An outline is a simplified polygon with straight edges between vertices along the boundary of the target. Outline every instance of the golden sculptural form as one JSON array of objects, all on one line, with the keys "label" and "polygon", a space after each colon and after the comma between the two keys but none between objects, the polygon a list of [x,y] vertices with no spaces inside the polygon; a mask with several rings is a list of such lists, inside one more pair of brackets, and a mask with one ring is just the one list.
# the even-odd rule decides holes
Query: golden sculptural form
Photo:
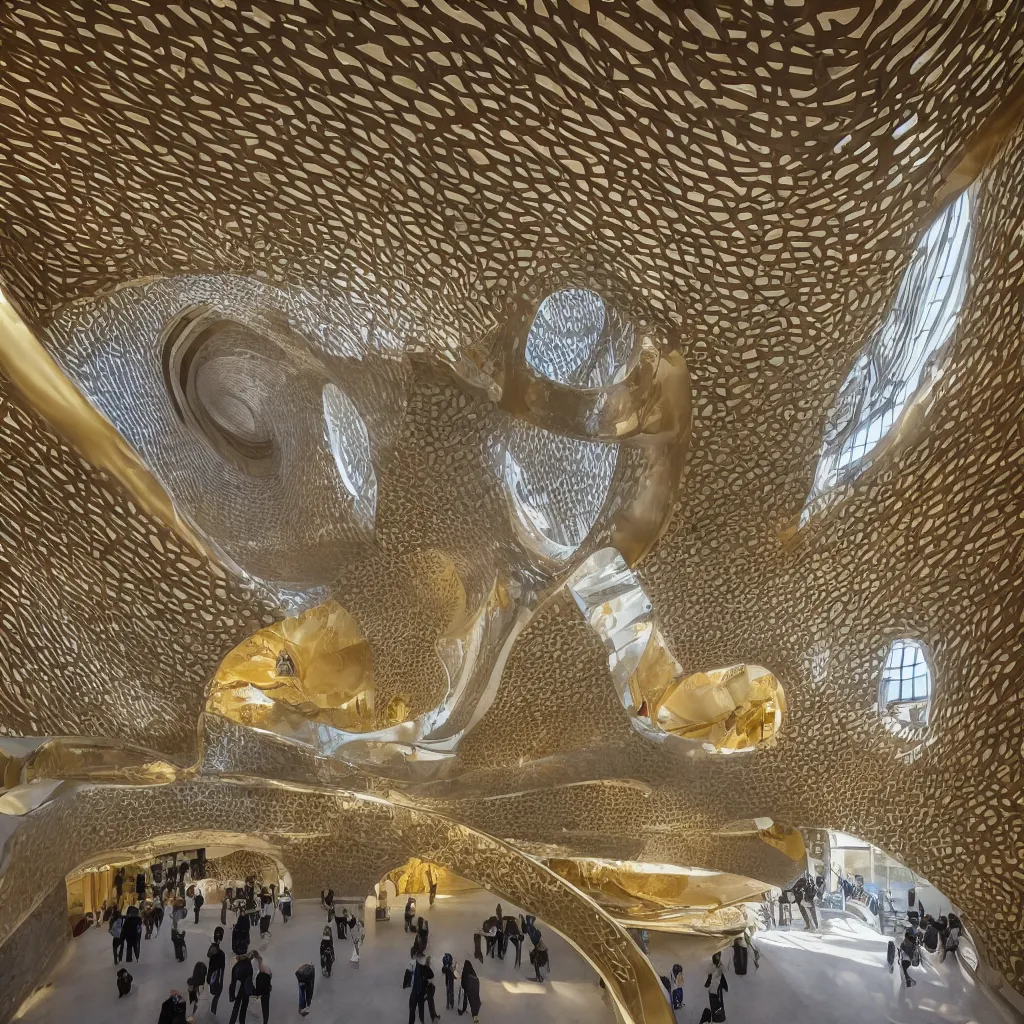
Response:
[{"label": "golden sculptural form", "polygon": [[364,732],[374,728],[374,695],[370,650],[354,619],[337,602],[329,601],[265,628],[235,647],[222,661],[214,679],[207,709],[242,724],[277,731],[297,714],[315,722],[352,732]]}]

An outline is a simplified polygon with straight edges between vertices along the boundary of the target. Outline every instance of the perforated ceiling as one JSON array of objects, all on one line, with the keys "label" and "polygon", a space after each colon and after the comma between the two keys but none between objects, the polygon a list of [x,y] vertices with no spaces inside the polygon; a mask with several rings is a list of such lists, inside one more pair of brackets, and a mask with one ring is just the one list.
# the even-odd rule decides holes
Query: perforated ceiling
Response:
[{"label": "perforated ceiling", "polygon": [[[239,781],[392,793],[530,850],[705,866],[783,882],[797,867],[773,845],[726,827],[750,818],[855,832],[903,859],[961,905],[990,962],[1024,991],[1021,716],[1021,405],[1024,135],[1014,127],[1024,46],[1024,12],[1016,2],[792,3],[479,2],[73,4],[14,1],[0,13],[0,187],[5,195],[0,264],[5,293],[61,368],[135,448],[214,559],[193,554],[66,448],[7,390],[1,427],[3,630],[16,638],[0,669],[0,730],[11,735],[89,735],[151,747],[176,762],[182,799],[192,829],[216,831]],[[921,233],[973,177],[971,266],[947,364],[928,405],[840,499],[797,530],[838,388],[885,315]],[[740,664],[764,665],[782,683],[788,709],[773,748],[717,758],[679,737],[652,739],[597,633],[564,587],[566,575],[609,546],[634,568],[652,607],[648,626],[687,673]],[[355,620],[370,650],[376,733],[288,745],[202,712],[218,661],[272,615],[284,619],[331,597]],[[934,663],[934,695],[926,729],[887,731],[876,708],[886,648],[899,636],[922,641]],[[561,287],[600,294],[608,315],[584,362],[538,358],[529,338],[539,304]],[[290,870],[313,889],[336,881],[321,844],[289,846]],[[150,790],[120,793],[125,815],[148,814]],[[185,316],[201,345],[174,349]],[[69,815],[84,797],[72,789],[54,797]],[[526,482],[513,496],[509,452]],[[289,790],[274,805],[313,797]],[[349,405],[324,401],[335,386]]]}]

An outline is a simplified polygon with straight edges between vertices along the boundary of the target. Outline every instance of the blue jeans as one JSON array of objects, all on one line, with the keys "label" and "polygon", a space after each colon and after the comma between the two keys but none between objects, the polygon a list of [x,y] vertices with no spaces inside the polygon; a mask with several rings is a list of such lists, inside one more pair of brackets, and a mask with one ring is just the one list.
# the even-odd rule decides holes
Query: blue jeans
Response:
[{"label": "blue jeans", "polygon": [[305,986],[300,982],[298,986],[299,1006],[300,1011],[301,1010],[312,1003],[312,991],[307,995]]}]

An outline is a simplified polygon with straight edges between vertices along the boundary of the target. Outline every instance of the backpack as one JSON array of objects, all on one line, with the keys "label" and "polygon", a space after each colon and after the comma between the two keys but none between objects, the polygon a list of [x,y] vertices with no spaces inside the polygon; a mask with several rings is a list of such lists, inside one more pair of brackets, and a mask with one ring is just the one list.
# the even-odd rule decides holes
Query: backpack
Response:
[{"label": "backpack", "polygon": [[405,971],[402,985],[403,989],[407,989],[411,987],[413,978],[414,971],[411,967],[407,967]]},{"label": "backpack", "polygon": [[254,988],[255,994],[260,996],[269,995],[271,991],[271,979],[270,975],[267,971],[261,970],[257,973]]},{"label": "backpack", "polygon": [[123,927],[123,918],[119,917],[112,925],[110,931],[113,938],[120,939]]},{"label": "backpack", "polygon": [[453,959],[451,953],[445,953],[442,959],[442,968],[450,970],[453,964]]}]

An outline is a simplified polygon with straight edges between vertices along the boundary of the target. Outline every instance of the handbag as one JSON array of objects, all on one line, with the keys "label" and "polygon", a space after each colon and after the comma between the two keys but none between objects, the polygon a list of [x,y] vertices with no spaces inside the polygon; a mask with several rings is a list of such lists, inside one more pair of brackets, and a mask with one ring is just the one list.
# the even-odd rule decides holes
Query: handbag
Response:
[{"label": "handbag", "polygon": [[412,983],[413,975],[413,971],[408,968],[405,971],[402,988],[407,989],[411,987]]}]

